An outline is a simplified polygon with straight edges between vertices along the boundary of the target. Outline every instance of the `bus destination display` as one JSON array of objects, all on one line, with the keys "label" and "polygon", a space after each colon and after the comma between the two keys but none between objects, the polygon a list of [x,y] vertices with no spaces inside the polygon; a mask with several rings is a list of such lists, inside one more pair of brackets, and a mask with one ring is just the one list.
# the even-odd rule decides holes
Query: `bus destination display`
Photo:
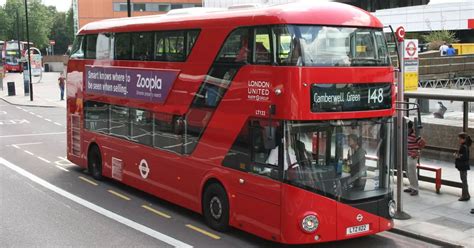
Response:
[{"label": "bus destination display", "polygon": [[122,67],[112,67],[90,66],[86,66],[86,91],[89,93],[95,93],[105,95],[138,99],[158,103],[164,103],[169,92],[178,74],[178,71],[145,69],[134,69]]},{"label": "bus destination display", "polygon": [[390,109],[392,101],[391,83],[376,83],[374,84],[312,84],[311,89],[311,98],[310,100],[312,112],[333,112],[354,111],[371,110]]}]

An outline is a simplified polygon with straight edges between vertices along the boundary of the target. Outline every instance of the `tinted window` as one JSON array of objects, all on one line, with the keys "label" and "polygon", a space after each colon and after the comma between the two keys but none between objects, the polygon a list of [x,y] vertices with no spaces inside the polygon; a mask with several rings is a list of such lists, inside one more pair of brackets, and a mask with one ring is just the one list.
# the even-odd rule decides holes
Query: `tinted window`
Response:
[{"label": "tinted window", "polygon": [[245,63],[249,61],[250,50],[249,49],[249,33],[248,29],[238,29],[231,34],[227,39],[224,44],[219,54],[216,62],[227,63]]},{"label": "tinted window", "polygon": [[271,63],[272,55],[270,29],[268,28],[256,28],[255,30],[254,47],[253,45],[254,53],[254,62],[257,64],[269,64]]},{"label": "tinted window", "polygon": [[187,31],[187,55],[189,55],[190,54],[195,43],[197,39],[199,32],[198,30]]},{"label": "tinted window", "polygon": [[96,57],[96,52],[97,38],[97,34],[93,35],[86,35],[86,45],[85,58],[90,59],[95,59]]},{"label": "tinted window", "polygon": [[152,146],[153,138],[153,120],[151,112],[143,110],[137,109],[130,109],[131,125],[131,139],[136,142],[149,146]]},{"label": "tinted window", "polygon": [[128,139],[130,136],[130,131],[129,110],[128,108],[114,105],[112,105],[110,111],[111,115],[110,122],[110,134],[124,138]]},{"label": "tinted window", "polygon": [[244,126],[241,130],[239,134],[227,154],[222,163],[223,166],[229,167],[234,169],[246,171],[250,166],[250,139],[249,126],[246,122]]},{"label": "tinted window", "polygon": [[99,34],[97,38],[96,47],[96,59],[113,59],[113,48],[114,42],[113,35],[109,34]]},{"label": "tinted window", "polygon": [[145,61],[152,60],[153,52],[153,33],[149,32],[147,33],[132,33],[132,59]]},{"label": "tinted window", "polygon": [[95,102],[91,101],[87,101],[84,106],[85,117],[85,128],[92,131],[100,132],[105,133],[109,133],[109,105],[104,103]]},{"label": "tinted window", "polygon": [[238,69],[231,65],[222,65],[218,66],[213,66],[209,73],[206,77],[204,83],[203,83],[195,96],[193,103],[193,106],[215,108],[221,100],[230,84]]},{"label": "tinted window", "polygon": [[275,35],[277,47],[276,45],[276,53],[277,63],[281,65],[295,65],[301,62],[301,50],[295,37],[290,33],[289,29],[290,27],[277,27],[273,29]]},{"label": "tinted window", "polygon": [[156,34],[155,59],[159,61],[184,61],[186,57],[185,40],[185,31],[176,31],[174,32],[160,32]]},{"label": "tinted window", "polygon": [[115,34],[115,59],[120,60],[126,60],[131,59],[131,48],[130,43],[131,37],[129,33],[119,33]]},{"label": "tinted window", "polygon": [[83,43],[84,37],[85,36],[76,36],[76,38],[73,44],[73,46],[71,52],[71,58],[83,58],[84,56],[84,52],[83,48],[84,42]]},{"label": "tinted window", "polygon": [[184,125],[184,121],[181,117],[174,115],[162,113],[155,113],[154,122],[154,147],[179,153],[183,153],[184,136],[183,138]]}]

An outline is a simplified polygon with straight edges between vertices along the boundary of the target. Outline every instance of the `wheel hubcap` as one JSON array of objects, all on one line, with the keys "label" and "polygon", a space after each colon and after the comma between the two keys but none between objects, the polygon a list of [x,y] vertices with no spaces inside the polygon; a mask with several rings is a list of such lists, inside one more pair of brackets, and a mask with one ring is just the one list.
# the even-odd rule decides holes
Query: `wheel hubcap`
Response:
[{"label": "wheel hubcap", "polygon": [[217,196],[213,196],[215,197],[212,197],[209,204],[210,208],[210,212],[213,217],[214,218],[219,220],[222,215],[222,204],[220,200]]}]

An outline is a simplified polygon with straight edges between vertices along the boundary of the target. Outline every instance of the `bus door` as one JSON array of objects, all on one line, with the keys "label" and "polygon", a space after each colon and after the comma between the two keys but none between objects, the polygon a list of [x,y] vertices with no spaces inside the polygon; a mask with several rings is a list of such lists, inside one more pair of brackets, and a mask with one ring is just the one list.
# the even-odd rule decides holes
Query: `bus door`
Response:
[{"label": "bus door", "polygon": [[250,163],[247,165],[240,165],[242,170],[232,173],[232,183],[235,187],[236,193],[232,207],[234,211],[237,222],[240,227],[253,233],[262,235],[272,240],[280,240],[280,215],[281,193],[280,170],[279,159],[280,155],[277,143],[279,138],[281,144],[280,126],[276,121],[273,126],[268,125],[268,121],[257,120],[249,123],[248,135],[250,148]]}]

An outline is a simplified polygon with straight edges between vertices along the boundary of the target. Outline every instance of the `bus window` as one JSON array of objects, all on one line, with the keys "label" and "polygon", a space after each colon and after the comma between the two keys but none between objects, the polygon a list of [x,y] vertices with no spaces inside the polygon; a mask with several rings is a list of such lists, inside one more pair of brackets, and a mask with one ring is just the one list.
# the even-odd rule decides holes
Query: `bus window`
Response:
[{"label": "bus window", "polygon": [[113,48],[114,42],[113,35],[112,35],[108,33],[103,33],[98,35],[96,43],[96,59],[113,59]]},{"label": "bus window", "polygon": [[77,36],[73,44],[73,46],[71,52],[71,56],[69,57],[73,58],[82,59],[84,56],[84,49],[83,51],[84,42],[83,44],[84,36]]},{"label": "bus window", "polygon": [[217,63],[249,63],[249,29],[245,28],[241,28],[243,29],[238,29],[231,34],[227,39],[220,52],[218,56]]},{"label": "bus window", "polygon": [[277,47],[276,52],[277,59],[277,63],[281,65],[297,65],[299,60],[301,63],[301,53],[299,43],[294,35],[292,35],[289,29],[293,27],[277,27],[273,29],[275,35]]},{"label": "bus window", "polygon": [[84,108],[85,118],[84,116],[85,124],[85,128],[91,131],[99,132],[109,134],[109,105],[105,103],[96,102],[92,101],[88,101],[84,103]]},{"label": "bus window", "polygon": [[186,53],[187,57],[191,52],[194,45],[197,39],[199,32],[198,30],[192,30],[187,32],[187,55]]},{"label": "bus window", "polygon": [[181,61],[185,61],[186,55],[185,46],[184,42],[185,42],[185,31],[173,31],[171,32],[160,32],[156,33],[155,54],[155,60],[162,61],[175,61],[179,62]]},{"label": "bus window", "polygon": [[183,147],[184,143],[183,134],[183,118],[175,115],[163,113],[155,113],[154,118],[154,143],[154,147],[178,153],[183,153]]},{"label": "bus window", "polygon": [[120,60],[128,60],[131,58],[130,45],[130,33],[116,33],[115,36],[115,59]]},{"label": "bus window", "polygon": [[130,109],[131,125],[131,139],[136,142],[149,146],[152,146],[153,134],[153,120],[151,112],[139,109]]},{"label": "bus window", "polygon": [[282,141],[281,128],[282,126],[280,122],[272,122],[271,124],[265,120],[257,120],[251,122],[251,129],[250,133],[251,137],[251,147],[252,167],[251,172],[278,180],[280,170],[279,165],[280,149],[283,145]]},{"label": "bus window", "polygon": [[94,35],[86,35],[86,43],[85,58],[88,59],[94,59],[96,58],[96,54],[97,38],[98,37],[97,34],[92,34]]},{"label": "bus window", "polygon": [[122,138],[129,139],[130,135],[130,133],[129,108],[120,106],[112,105],[110,109],[110,134],[113,135],[117,136]]},{"label": "bus window", "polygon": [[231,168],[238,170],[247,171],[250,165],[250,157],[249,126],[246,122],[235,140],[232,146],[223,160],[222,163],[223,166]]},{"label": "bus window", "polygon": [[132,59],[135,60],[147,61],[152,60],[153,50],[153,33],[149,32],[145,33],[132,33]]},{"label": "bus window", "polygon": [[[272,123],[272,127],[268,125],[268,121],[264,120],[252,120],[244,125],[229,151],[223,161],[221,165],[231,168],[268,177],[277,180],[279,179],[279,172],[280,170],[278,161],[279,155],[279,147],[282,147],[281,122],[276,122]],[[277,134],[270,138],[270,133]]]},{"label": "bus window", "polygon": [[270,32],[269,28],[256,28],[255,30],[254,47],[253,45],[254,53],[254,63],[259,64],[271,64],[272,57],[271,46]]}]

